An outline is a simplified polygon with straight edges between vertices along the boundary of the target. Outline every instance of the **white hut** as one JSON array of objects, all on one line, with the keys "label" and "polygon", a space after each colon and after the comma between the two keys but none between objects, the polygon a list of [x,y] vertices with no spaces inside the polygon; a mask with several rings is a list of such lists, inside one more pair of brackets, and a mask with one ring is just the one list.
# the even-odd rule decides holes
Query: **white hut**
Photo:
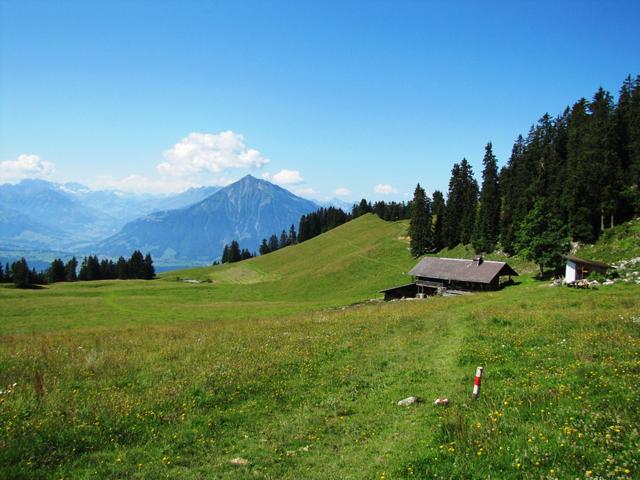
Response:
[{"label": "white hut", "polygon": [[611,268],[608,264],[590,260],[581,259],[574,256],[565,256],[566,261],[565,278],[565,283],[572,283],[576,281],[586,279],[590,273],[594,272],[606,275],[607,270]]}]

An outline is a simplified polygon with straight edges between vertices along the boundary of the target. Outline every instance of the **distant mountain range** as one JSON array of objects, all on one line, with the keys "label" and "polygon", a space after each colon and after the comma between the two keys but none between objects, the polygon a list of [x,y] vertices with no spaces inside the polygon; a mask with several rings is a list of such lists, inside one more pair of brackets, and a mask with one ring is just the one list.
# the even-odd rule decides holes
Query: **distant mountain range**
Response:
[{"label": "distant mountain range", "polygon": [[96,191],[77,183],[58,184],[42,180],[26,179],[15,185],[9,184],[0,185],[0,250],[65,250],[75,252],[85,246],[115,234],[129,221],[152,212],[172,208],[180,208],[198,202],[219,190],[218,186],[194,188],[179,194],[169,195],[143,195],[114,191]]},{"label": "distant mountain range", "polygon": [[259,180],[249,175],[224,188],[215,186],[190,189],[180,194],[166,195],[135,194],[108,190],[96,191],[77,183],[58,184],[42,180],[25,180],[15,185],[8,184],[0,185],[0,261],[10,261],[23,255],[41,265],[57,256],[96,254],[109,257],[128,256],[135,249],[150,252],[158,265],[190,265],[208,263],[220,256],[225,243],[238,240],[242,248],[257,252],[261,239],[288,229],[292,223],[297,228],[301,216],[316,210],[321,206],[337,206],[338,200],[319,204],[302,198],[265,180]]},{"label": "distant mountain range", "polygon": [[248,175],[240,180],[218,191],[198,203],[180,209],[156,212],[133,221],[124,226],[119,233],[95,245],[95,252],[113,257],[128,254],[134,249],[150,252],[155,260],[162,264],[184,265],[190,263],[208,263],[220,257],[225,244],[237,239],[242,247],[256,252],[261,239],[288,229],[292,223],[297,228],[301,216],[316,210],[318,205],[269,182]]}]

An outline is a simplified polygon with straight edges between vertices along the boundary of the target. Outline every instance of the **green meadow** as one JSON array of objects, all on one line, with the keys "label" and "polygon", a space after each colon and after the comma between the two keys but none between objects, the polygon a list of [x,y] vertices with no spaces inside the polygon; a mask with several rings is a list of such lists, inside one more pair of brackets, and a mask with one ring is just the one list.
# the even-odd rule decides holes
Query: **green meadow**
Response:
[{"label": "green meadow", "polygon": [[[531,277],[536,267],[518,259],[508,260],[522,274],[517,284],[496,292],[383,303],[377,290],[408,281],[405,274],[415,263],[407,250],[406,222],[388,223],[368,214],[305,243],[237,264],[169,272],[152,281],[110,281],[57,284],[38,290],[0,289],[0,478],[367,479],[446,478],[616,478],[640,478],[640,400],[635,390],[640,379],[640,286],[633,282],[584,290],[554,287]],[[476,366],[486,368],[479,400],[470,399]],[[416,395],[424,401],[405,407],[397,406],[397,400]],[[630,251],[621,234],[611,235],[624,255]],[[448,407],[433,406],[434,398],[449,397]],[[610,247],[595,245],[592,257]],[[460,249],[442,254],[452,256],[468,253]]]}]

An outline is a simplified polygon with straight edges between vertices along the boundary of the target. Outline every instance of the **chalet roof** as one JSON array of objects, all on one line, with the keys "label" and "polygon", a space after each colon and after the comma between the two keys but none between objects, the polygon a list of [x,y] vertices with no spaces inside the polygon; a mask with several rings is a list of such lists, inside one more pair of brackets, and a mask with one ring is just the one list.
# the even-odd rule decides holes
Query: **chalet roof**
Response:
[{"label": "chalet roof", "polygon": [[603,268],[612,268],[608,264],[596,261],[583,259],[573,256],[569,255],[565,255],[564,258],[575,263],[580,264],[590,265]]},{"label": "chalet roof", "polygon": [[414,276],[438,279],[479,283],[488,284],[497,276],[509,275],[514,276],[519,275],[507,263],[501,262],[484,260],[479,262],[474,260],[460,259],[427,257],[421,260],[408,274]]}]

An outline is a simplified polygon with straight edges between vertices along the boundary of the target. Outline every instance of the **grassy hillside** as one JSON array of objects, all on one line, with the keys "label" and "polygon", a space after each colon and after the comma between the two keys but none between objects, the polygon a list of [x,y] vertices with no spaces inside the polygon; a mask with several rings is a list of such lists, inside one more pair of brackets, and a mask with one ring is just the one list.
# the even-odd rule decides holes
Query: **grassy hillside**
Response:
[{"label": "grassy hillside", "polygon": [[345,224],[309,241],[240,263],[223,265],[212,268],[199,268],[169,272],[161,276],[166,280],[190,278],[202,281],[211,281],[219,287],[224,298],[250,300],[257,294],[262,298],[284,298],[299,301],[331,301],[349,302],[372,298],[378,290],[395,281],[403,282],[409,278],[404,275],[415,263],[408,251],[408,241],[405,237],[407,222],[384,222],[371,213]]},{"label": "grassy hillside", "polygon": [[[530,279],[501,291],[461,297],[332,308],[371,297],[379,288],[405,280],[402,274],[413,264],[401,237],[405,227],[366,216],[306,243],[240,264],[170,273],[153,282],[91,282],[23,292],[0,287],[0,478],[256,478],[271,479],[514,478],[637,478],[640,474],[637,452],[640,448],[640,402],[631,387],[640,378],[640,286],[621,283],[595,290],[556,289]],[[477,402],[469,399],[476,365],[486,367],[481,397]],[[405,408],[395,405],[398,400],[415,394],[426,401]],[[449,396],[452,405],[442,409],[431,404],[435,396]],[[200,285],[176,281],[176,277],[204,280]]]},{"label": "grassy hillside", "polygon": [[[399,239],[406,228],[405,223],[386,223],[371,215],[366,215],[310,241],[241,263],[163,273],[160,281],[101,281],[51,285],[42,290],[18,291],[11,288],[0,288],[0,302],[7,304],[0,327],[0,333],[10,333],[99,327],[108,328],[150,324],[167,324],[194,321],[208,322],[228,318],[271,318],[298,312],[345,305],[380,296],[377,290],[408,279],[404,274],[414,263],[407,250],[406,241]],[[204,282],[199,284],[185,283],[185,278]]]},{"label": "grassy hillside", "polygon": [[597,260],[610,263],[614,263],[624,260],[628,260],[640,257],[640,219],[636,219],[629,222],[605,230],[594,245],[586,245],[579,249],[578,255],[583,258],[588,259]]}]

